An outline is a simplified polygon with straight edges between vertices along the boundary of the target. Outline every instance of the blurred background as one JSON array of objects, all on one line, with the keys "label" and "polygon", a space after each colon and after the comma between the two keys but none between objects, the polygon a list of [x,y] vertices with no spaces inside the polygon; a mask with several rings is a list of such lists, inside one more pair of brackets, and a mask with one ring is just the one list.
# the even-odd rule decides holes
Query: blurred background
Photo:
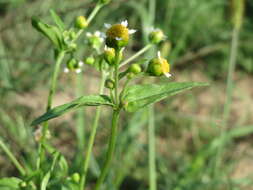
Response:
[{"label": "blurred background", "polygon": [[[127,49],[127,57],[139,50],[147,43],[147,33],[152,26],[161,28],[167,36],[167,40],[158,46],[164,56],[169,60],[172,66],[172,81],[190,81],[209,82],[210,86],[206,88],[200,88],[176,97],[169,98],[155,105],[154,112],[156,139],[156,145],[157,181],[159,190],[248,190],[253,189],[253,167],[252,163],[253,155],[253,74],[253,0],[245,0],[245,12],[242,27],[239,34],[239,45],[237,51],[237,63],[234,78],[234,88],[230,112],[226,128],[222,128],[223,113],[226,96],[226,86],[233,28],[231,17],[233,10],[230,0],[213,0],[209,1],[197,0],[112,0],[112,2],[97,15],[89,30],[91,33],[97,30],[105,31],[104,23],[114,23],[127,19],[131,27],[138,30],[131,41]],[[37,151],[37,145],[33,138],[34,128],[30,126],[31,121],[44,112],[48,93],[49,80],[53,58],[53,50],[50,42],[31,27],[31,16],[39,16],[43,21],[52,24],[49,11],[52,7],[61,17],[67,25],[71,26],[76,16],[88,14],[94,6],[94,0],[0,0],[0,138],[5,141],[21,162],[28,168],[34,168]],[[148,188],[148,123],[150,118],[148,108],[133,114],[124,114],[121,123],[120,137],[118,141],[116,157],[113,168],[106,182],[107,189],[134,190],[143,190]],[[72,165],[71,172],[79,171],[79,163],[82,158],[80,152],[85,147],[94,115],[94,108],[86,108],[51,121],[51,141],[67,158],[68,162]],[[82,94],[98,93],[99,73],[89,66],[85,66],[84,71],[81,75],[82,83],[78,83],[78,75],[61,73],[59,85],[54,101],[55,106],[69,101]],[[104,158],[109,130],[110,114],[109,110],[103,108],[89,178],[89,184],[93,184],[100,170]],[[0,149],[0,177],[19,175],[12,164]],[[80,46],[76,56],[82,58],[91,53],[84,41],[85,34],[79,41]],[[152,58],[155,54],[155,50],[149,52],[145,57]],[[157,81],[168,82],[168,79],[157,79]],[[80,135],[80,130],[84,135]]]}]

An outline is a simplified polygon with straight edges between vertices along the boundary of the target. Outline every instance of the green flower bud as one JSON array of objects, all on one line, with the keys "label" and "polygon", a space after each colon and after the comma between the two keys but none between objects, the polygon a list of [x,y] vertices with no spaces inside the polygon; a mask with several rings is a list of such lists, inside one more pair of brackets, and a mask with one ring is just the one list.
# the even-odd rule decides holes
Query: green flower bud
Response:
[{"label": "green flower bud", "polygon": [[105,47],[104,52],[104,58],[106,62],[110,65],[112,65],[114,63],[115,59],[115,49],[113,48],[109,48]]},{"label": "green flower bud", "polygon": [[162,30],[158,29],[154,30],[149,34],[149,39],[151,43],[156,44],[157,44],[164,40],[165,36]]},{"label": "green flower bud", "polygon": [[142,72],[142,69],[140,65],[138,64],[132,64],[129,68],[129,72],[136,74],[140,74],[138,73]]},{"label": "green flower bud", "polygon": [[88,43],[88,46],[89,44],[92,48],[96,49],[99,49],[103,43],[104,41],[104,37],[103,39],[104,34],[102,32],[98,31],[97,31],[93,33],[87,32],[86,35]]},{"label": "green flower bud", "polygon": [[136,74],[135,74],[131,72],[127,74],[127,78],[130,79],[134,78]]},{"label": "green flower bud", "polygon": [[78,18],[77,16],[75,23],[75,27],[79,29],[83,29],[87,27],[88,25],[88,23],[85,17],[83,16],[79,16]]},{"label": "green flower bud", "polygon": [[84,61],[85,64],[92,65],[95,63],[95,58],[92,56],[88,56],[90,57],[87,57]]},{"label": "green flower bud", "polygon": [[26,187],[27,187],[27,183],[23,181],[19,183],[19,187],[22,189]]},{"label": "green flower bud", "polygon": [[80,179],[80,174],[78,173],[74,173],[71,177],[71,178],[74,182],[79,183]]},{"label": "green flower bud", "polygon": [[105,87],[109,89],[114,89],[115,85],[115,82],[111,79],[107,79],[105,82]]},{"label": "green flower bud", "polygon": [[166,75],[168,77],[170,76],[169,71],[170,73],[170,66],[166,59],[162,58],[160,55],[160,53],[158,53],[158,58],[154,58],[150,61],[147,69],[147,73],[151,75],[152,76],[159,76]]},{"label": "green flower bud", "polygon": [[78,62],[75,58],[71,58],[71,60],[70,58],[66,65],[68,69],[72,71],[73,70],[77,69],[78,67]]}]

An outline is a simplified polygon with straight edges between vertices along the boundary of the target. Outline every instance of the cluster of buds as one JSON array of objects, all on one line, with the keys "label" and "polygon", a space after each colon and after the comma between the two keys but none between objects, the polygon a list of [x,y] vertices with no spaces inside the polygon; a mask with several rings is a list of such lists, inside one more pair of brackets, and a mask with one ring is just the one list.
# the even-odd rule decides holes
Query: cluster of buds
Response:
[{"label": "cluster of buds", "polygon": [[97,31],[93,33],[87,32],[86,34],[88,45],[97,50],[99,50],[102,45],[104,41],[104,34],[102,32],[98,31]]}]

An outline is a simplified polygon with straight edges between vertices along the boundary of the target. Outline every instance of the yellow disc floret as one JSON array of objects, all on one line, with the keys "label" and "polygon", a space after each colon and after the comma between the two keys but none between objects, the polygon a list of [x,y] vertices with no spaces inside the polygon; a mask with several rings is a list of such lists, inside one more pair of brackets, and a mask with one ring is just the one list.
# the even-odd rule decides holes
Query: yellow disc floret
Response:
[{"label": "yellow disc floret", "polygon": [[128,28],[121,24],[115,24],[108,29],[106,33],[107,38],[106,39],[106,45],[113,48],[120,48],[124,47],[128,44],[129,38],[129,32]]},{"label": "yellow disc floret", "polygon": [[167,60],[163,58],[159,57],[158,58],[154,58],[150,61],[148,66],[147,71],[151,76],[158,76],[167,75],[170,71],[170,66]]}]

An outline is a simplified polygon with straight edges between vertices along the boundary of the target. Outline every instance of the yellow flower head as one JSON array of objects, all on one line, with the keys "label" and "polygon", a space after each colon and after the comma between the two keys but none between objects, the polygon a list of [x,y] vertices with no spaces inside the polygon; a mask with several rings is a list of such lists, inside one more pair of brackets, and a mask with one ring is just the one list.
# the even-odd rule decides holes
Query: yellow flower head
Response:
[{"label": "yellow flower head", "polygon": [[117,49],[124,47],[128,44],[129,39],[129,35],[134,33],[137,31],[132,29],[127,28],[128,24],[128,22],[126,21],[124,21],[119,24],[109,25],[111,24],[105,24],[106,28],[108,28],[107,32],[106,33],[106,45],[109,47]]},{"label": "yellow flower head", "polygon": [[152,59],[149,64],[148,67],[147,72],[152,76],[159,76],[166,75],[164,76],[169,77],[172,75],[168,72],[170,72],[170,66],[167,60],[161,57],[160,51],[159,53],[158,51],[158,55],[157,57]]}]

